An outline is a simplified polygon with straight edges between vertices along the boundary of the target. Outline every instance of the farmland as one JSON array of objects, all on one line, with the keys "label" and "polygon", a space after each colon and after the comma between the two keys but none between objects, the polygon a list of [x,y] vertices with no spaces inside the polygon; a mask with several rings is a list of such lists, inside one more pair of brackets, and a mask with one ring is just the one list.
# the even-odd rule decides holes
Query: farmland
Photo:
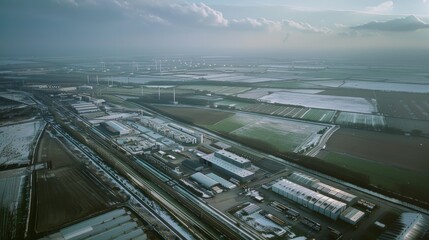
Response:
[{"label": "farmland", "polygon": [[278,103],[306,107],[326,109],[334,110],[347,111],[357,112],[362,113],[368,113],[377,112],[376,105],[372,102],[364,98],[354,97],[330,96],[326,95],[306,94],[302,93],[282,92],[277,92],[260,98],[260,100],[272,103]]},{"label": "farmland", "polygon": [[325,161],[339,166],[351,171],[362,174],[368,177],[371,184],[379,188],[389,191],[399,193],[406,196],[410,196],[427,202],[429,201],[429,193],[427,190],[427,183],[429,180],[429,172],[418,172],[384,163],[365,159],[350,155],[347,153],[327,152],[329,153],[322,153],[323,161],[319,164],[323,164]]},{"label": "farmland", "polygon": [[[65,224],[106,209],[111,206],[119,203],[119,199],[108,184],[100,179],[81,162],[69,152],[61,142],[47,132],[42,138],[38,156],[38,162],[49,162],[53,165],[51,169],[39,170],[36,175],[36,222],[35,229],[37,233],[49,231],[57,228]],[[72,154],[82,158],[76,151]]]},{"label": "farmland", "polygon": [[29,163],[29,157],[32,146],[34,140],[38,135],[42,128],[44,124],[42,121],[33,121],[24,123],[0,127],[0,140],[0,166],[12,165],[13,164],[20,165],[24,165]]},{"label": "farmland", "polygon": [[283,117],[294,118],[313,121],[326,122],[330,122],[334,116],[336,111],[330,110],[316,109],[299,107],[279,105],[263,103],[256,103],[254,104],[249,104],[246,106],[238,109],[245,111],[265,114],[279,116]]},{"label": "farmland", "polygon": [[24,173],[11,175],[7,173],[15,170],[10,170],[10,171],[2,172],[2,176],[0,178],[0,239],[21,239],[24,237],[24,233],[26,216],[26,209],[27,195],[29,182],[29,177]]},{"label": "farmland", "polygon": [[180,89],[187,89],[199,91],[203,91],[210,92],[215,94],[224,95],[235,95],[249,90],[252,89],[248,87],[244,87],[224,86],[217,86],[199,85],[187,85],[177,88]]},{"label": "farmland", "polygon": [[227,112],[208,109],[204,109],[188,107],[181,107],[159,106],[154,106],[154,108],[162,112],[167,114],[178,118],[184,121],[192,123],[198,125],[211,125],[223,120],[235,114]]},{"label": "farmland", "polygon": [[429,120],[429,94],[421,94],[399,93],[387,93],[381,92],[377,94],[377,100],[380,112],[387,116],[391,117],[411,119],[420,120]]},{"label": "farmland", "polygon": [[427,162],[427,156],[429,156],[429,139],[425,138],[390,134],[360,130],[348,129],[340,129],[328,140],[326,150],[331,152],[346,153],[359,158],[366,159],[389,165],[397,166],[403,168],[420,172],[429,172],[429,165]]},{"label": "farmland", "polygon": [[281,119],[277,118],[265,117],[259,115],[243,113],[233,113],[206,109],[185,107],[177,107],[157,106],[156,108],[162,112],[176,118],[190,122],[216,132],[234,137],[246,139],[253,141],[258,141],[269,146],[275,150],[282,152],[293,151],[297,152],[310,146],[316,144],[321,136],[317,132],[330,126],[326,125],[309,123],[292,120]]},{"label": "farmland", "polygon": [[335,122],[337,124],[348,127],[361,128],[373,130],[381,130],[385,128],[386,124],[384,117],[379,115],[361,114],[359,113],[341,112],[337,118]]}]

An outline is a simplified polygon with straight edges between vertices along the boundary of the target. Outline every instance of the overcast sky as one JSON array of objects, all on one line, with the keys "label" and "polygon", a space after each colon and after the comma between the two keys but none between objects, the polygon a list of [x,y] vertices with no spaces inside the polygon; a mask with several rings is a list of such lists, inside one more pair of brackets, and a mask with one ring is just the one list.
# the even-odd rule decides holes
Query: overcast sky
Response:
[{"label": "overcast sky", "polygon": [[0,0],[0,55],[7,56],[53,56],[86,54],[91,55],[157,55],[190,54],[202,55],[209,54],[275,54],[301,53],[371,52],[378,50],[398,51],[411,50],[429,50],[429,0],[404,0],[388,1],[366,0],[355,1],[339,0],[217,0],[195,1],[165,0],[166,1],[146,0]]}]

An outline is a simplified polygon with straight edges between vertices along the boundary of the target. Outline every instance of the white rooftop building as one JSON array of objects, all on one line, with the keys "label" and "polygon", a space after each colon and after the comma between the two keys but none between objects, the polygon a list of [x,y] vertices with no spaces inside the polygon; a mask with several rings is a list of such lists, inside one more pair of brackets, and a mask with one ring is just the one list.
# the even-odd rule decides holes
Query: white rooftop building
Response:
[{"label": "white rooftop building", "polygon": [[121,135],[129,134],[131,130],[129,128],[122,124],[116,121],[107,121],[100,124],[107,129],[110,132],[114,134]]},{"label": "white rooftop building", "polygon": [[283,179],[275,183],[272,187],[272,191],[273,191],[295,202],[312,210],[320,213],[334,220],[337,220],[341,213],[346,209],[347,205],[344,203],[331,198],[311,190],[307,188],[292,182],[285,179]]},{"label": "white rooftop building", "polygon": [[224,174],[232,177],[242,182],[246,182],[253,178],[254,177],[254,173],[245,169],[241,168],[215,156],[216,155],[212,153],[201,157],[203,161],[206,165],[210,166],[215,170],[217,170]]},{"label": "white rooftop building", "polygon": [[220,150],[216,152],[215,151],[215,156],[223,160],[240,167],[245,168],[250,167],[251,164],[250,160],[247,159],[225,150]]}]

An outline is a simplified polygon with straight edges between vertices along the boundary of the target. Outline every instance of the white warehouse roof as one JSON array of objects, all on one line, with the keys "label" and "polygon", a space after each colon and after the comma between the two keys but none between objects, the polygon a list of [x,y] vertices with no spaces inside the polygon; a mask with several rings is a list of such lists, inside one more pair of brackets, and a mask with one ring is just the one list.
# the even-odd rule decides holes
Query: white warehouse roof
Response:
[{"label": "white warehouse roof", "polygon": [[228,189],[232,189],[236,187],[236,185],[213,173],[210,173],[206,174],[206,176],[220,183],[223,187]]},{"label": "white warehouse roof", "polygon": [[251,162],[247,159],[232,153],[225,150],[220,150],[216,152],[218,154],[228,158],[236,162],[241,163],[246,163]]},{"label": "white warehouse roof", "polygon": [[243,178],[245,178],[254,175],[254,173],[245,169],[239,167],[234,165],[214,156],[214,154],[210,154],[208,155],[202,156],[203,159],[225,170]]},{"label": "white warehouse roof", "polygon": [[124,125],[116,121],[107,121],[103,123],[107,126],[107,127],[116,132],[119,132],[121,134],[126,134],[130,132],[130,129]]},{"label": "white warehouse roof", "polygon": [[299,172],[293,172],[289,177],[290,180],[299,184],[307,186],[310,186],[318,182],[319,182],[319,180],[310,176],[304,174]]},{"label": "white warehouse roof", "polygon": [[292,182],[285,179],[282,179],[273,185],[272,188],[273,191],[294,201],[310,209],[336,220],[342,211],[346,208],[346,204],[321,194],[302,186]]},{"label": "white warehouse roof", "polygon": [[192,180],[193,179],[199,183],[206,188],[209,189],[218,184],[219,184],[218,182],[207,176],[199,172],[196,173],[192,175],[191,176]]},{"label": "white warehouse roof", "polygon": [[312,187],[319,192],[323,193],[329,196],[334,197],[342,201],[349,203],[355,199],[356,197],[355,195],[351,194],[333,187],[323,183],[319,182],[315,184]]}]

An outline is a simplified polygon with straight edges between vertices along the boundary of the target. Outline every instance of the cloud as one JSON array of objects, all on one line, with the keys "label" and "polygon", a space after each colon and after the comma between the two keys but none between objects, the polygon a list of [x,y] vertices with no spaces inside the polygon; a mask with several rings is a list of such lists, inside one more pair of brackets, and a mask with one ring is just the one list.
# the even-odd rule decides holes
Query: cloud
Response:
[{"label": "cloud", "polygon": [[362,30],[387,31],[398,32],[417,31],[415,30],[429,28],[429,24],[427,24],[420,19],[415,16],[412,16],[414,15],[403,18],[399,18],[383,22],[374,21],[361,25],[353,27],[351,29]]},{"label": "cloud", "polygon": [[252,30],[252,29],[259,30],[265,30],[270,32],[279,31],[282,29],[282,23],[278,21],[266,20],[268,19],[262,18],[244,18],[242,19],[233,19],[228,22],[228,27],[229,27],[233,29],[237,29]]},{"label": "cloud", "polygon": [[326,34],[331,32],[332,31],[328,28],[324,27],[318,28],[311,25],[309,23],[299,22],[291,20],[285,20],[284,23],[285,27],[286,27],[297,30],[302,32],[311,33],[322,33]]},{"label": "cloud", "polygon": [[394,5],[393,1],[387,1],[375,6],[371,6],[366,8],[366,11],[372,13],[385,13],[389,12],[393,9],[393,5]]}]

